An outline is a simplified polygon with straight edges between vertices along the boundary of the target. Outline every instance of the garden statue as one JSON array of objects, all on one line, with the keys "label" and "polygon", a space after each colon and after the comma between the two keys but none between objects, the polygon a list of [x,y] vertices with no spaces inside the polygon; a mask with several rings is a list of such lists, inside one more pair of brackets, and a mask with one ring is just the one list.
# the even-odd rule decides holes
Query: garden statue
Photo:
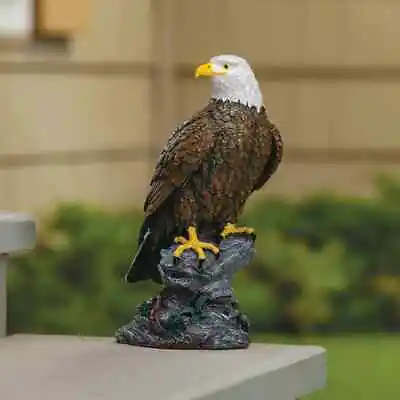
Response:
[{"label": "garden statue", "polygon": [[174,130],[160,156],[150,183],[150,188],[144,206],[145,218],[139,236],[138,250],[125,278],[127,282],[136,282],[149,279],[162,284],[163,288],[159,295],[139,306],[133,321],[116,332],[117,342],[134,345],[169,348],[201,348],[214,349],[243,348],[248,346],[248,321],[240,311],[232,292],[231,282],[235,273],[249,263],[254,252],[254,229],[235,225],[246,201],[253,192],[262,188],[276,171],[282,159],[283,145],[279,131],[268,119],[257,80],[248,62],[238,56],[220,55],[197,67],[196,76],[212,77],[212,95],[206,106]]}]

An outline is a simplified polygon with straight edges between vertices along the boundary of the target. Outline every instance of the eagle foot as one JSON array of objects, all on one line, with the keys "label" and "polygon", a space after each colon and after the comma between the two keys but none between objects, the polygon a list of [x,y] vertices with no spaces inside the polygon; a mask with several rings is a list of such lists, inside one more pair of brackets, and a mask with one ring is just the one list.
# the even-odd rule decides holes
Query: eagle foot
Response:
[{"label": "eagle foot", "polygon": [[229,236],[234,235],[247,235],[251,236],[254,241],[256,238],[256,233],[254,228],[244,227],[238,227],[234,224],[229,223],[227,224],[226,224],[221,234],[221,238],[225,239]]},{"label": "eagle foot", "polygon": [[175,243],[181,244],[176,249],[173,254],[175,260],[179,259],[185,250],[193,250],[197,255],[200,262],[205,262],[206,258],[205,250],[209,250],[216,256],[218,256],[220,251],[218,247],[211,243],[204,242],[199,240],[195,227],[191,226],[188,229],[188,239],[181,237],[175,237]]}]

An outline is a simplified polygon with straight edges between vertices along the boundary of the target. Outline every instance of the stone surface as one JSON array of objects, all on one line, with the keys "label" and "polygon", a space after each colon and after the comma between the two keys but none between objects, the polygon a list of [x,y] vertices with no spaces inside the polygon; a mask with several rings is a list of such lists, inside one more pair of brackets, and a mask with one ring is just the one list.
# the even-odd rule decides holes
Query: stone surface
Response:
[{"label": "stone surface", "polygon": [[322,348],[311,346],[295,346],[260,344],[251,344],[248,349],[233,351],[187,351],[163,350],[117,345],[112,338],[96,338],[56,336],[15,335],[0,340],[0,399],[5,400],[14,400],[28,398],[37,398],[41,400],[100,400],[105,399],[121,400],[129,398],[148,400],[266,400],[294,400],[325,386],[325,354]]},{"label": "stone surface", "polygon": [[220,254],[217,259],[211,252],[207,252],[207,259],[200,265],[195,253],[191,251],[186,251],[178,261],[174,260],[173,254],[176,244],[162,252],[159,267],[164,286],[159,294],[139,306],[132,321],[119,329],[115,334],[118,343],[149,347],[166,348],[207,349],[233,349],[246,348],[249,344],[249,321],[241,312],[237,301],[233,296],[232,281],[235,274],[249,263],[254,253],[254,241],[252,237],[246,236],[232,236],[220,242]]}]

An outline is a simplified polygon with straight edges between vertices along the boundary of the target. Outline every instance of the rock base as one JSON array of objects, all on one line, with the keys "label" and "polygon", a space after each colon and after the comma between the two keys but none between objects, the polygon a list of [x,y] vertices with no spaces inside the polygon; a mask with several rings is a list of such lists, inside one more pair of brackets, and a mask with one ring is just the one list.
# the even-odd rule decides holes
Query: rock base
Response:
[{"label": "rock base", "polygon": [[208,252],[206,261],[200,266],[194,252],[186,252],[178,262],[174,262],[173,255],[176,245],[162,252],[159,268],[165,286],[158,295],[138,306],[132,321],[117,330],[115,334],[117,343],[146,347],[176,349],[207,349],[212,350],[235,349],[241,349],[249,347],[249,322],[247,318],[239,309],[238,301],[234,298],[231,284],[234,274],[248,264],[254,253],[254,238],[243,236],[226,238],[220,245],[221,253],[218,258]]}]

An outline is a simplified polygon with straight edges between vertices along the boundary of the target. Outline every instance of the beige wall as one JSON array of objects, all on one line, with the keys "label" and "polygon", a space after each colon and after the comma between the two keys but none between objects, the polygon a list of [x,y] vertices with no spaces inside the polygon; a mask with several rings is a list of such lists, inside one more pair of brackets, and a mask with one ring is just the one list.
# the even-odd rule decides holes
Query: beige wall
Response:
[{"label": "beige wall", "polygon": [[0,50],[0,208],[24,210],[40,213],[46,212],[59,200],[83,200],[109,206],[125,206],[142,201],[157,150],[162,146],[169,131],[177,121],[187,117],[207,100],[209,83],[192,79],[194,65],[217,53],[230,52],[244,55],[252,62],[259,77],[271,118],[279,125],[284,136],[287,150],[283,166],[265,192],[298,196],[326,188],[348,193],[371,194],[371,175],[380,171],[400,172],[400,152],[398,126],[400,109],[400,56],[397,45],[400,29],[397,19],[400,5],[391,0],[265,0],[205,0],[198,2],[183,0],[97,0],[93,2],[89,25],[75,39],[69,51],[51,52],[47,49],[21,50]]},{"label": "beige wall", "polygon": [[[123,206],[141,199],[150,172],[145,158],[149,140],[149,126],[151,77],[147,67],[152,58],[151,44],[152,34],[150,0],[97,0],[92,2],[92,11],[89,25],[75,39],[69,51],[61,50],[55,51],[50,47],[31,49],[9,48],[0,52],[0,187],[0,209],[28,210],[37,213],[45,212],[58,201],[78,199],[110,206]],[[118,151],[136,148],[140,150],[131,155],[123,153],[121,157],[111,155],[106,152],[112,150]]]},{"label": "beige wall", "polygon": [[[355,194],[372,194],[372,175],[382,172],[400,173],[400,137],[399,133],[400,97],[400,52],[396,51],[400,28],[396,16],[400,10],[400,5],[391,0],[378,1],[372,0],[254,0],[246,2],[238,0],[204,1],[195,3],[179,0],[175,30],[177,59],[186,66],[217,52],[242,54],[252,62],[260,80],[269,114],[281,129],[287,148],[284,164],[265,192],[301,196],[311,191],[328,189]],[[177,113],[180,119],[186,117],[207,98],[209,87],[207,83],[194,82],[187,67],[183,67],[184,72],[177,85],[180,101]],[[206,16],[212,8],[214,14],[210,17]]]}]

